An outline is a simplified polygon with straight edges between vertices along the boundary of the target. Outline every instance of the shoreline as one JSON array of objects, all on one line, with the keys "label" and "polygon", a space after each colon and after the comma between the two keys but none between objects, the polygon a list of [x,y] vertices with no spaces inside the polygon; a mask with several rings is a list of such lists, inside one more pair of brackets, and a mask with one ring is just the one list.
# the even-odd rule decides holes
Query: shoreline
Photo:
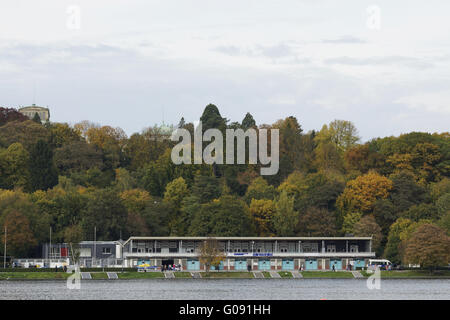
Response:
[{"label": "shoreline", "polygon": [[[367,280],[371,275],[364,272],[360,272],[360,277],[356,277],[350,272],[338,271],[339,277],[336,272],[324,271],[305,271],[300,273],[302,277],[298,278],[294,277],[291,272],[277,271],[279,277],[272,277],[269,272],[261,272],[263,277],[257,277],[251,272],[214,272],[206,274],[206,272],[193,272],[201,275],[196,277],[189,272],[173,272],[173,277],[168,277],[162,272],[114,272],[118,275],[116,279],[109,279],[106,272],[99,272],[90,272],[92,279],[82,279],[83,280],[95,281],[100,280],[116,281],[131,280],[149,280],[156,279],[173,280],[182,279],[205,280],[214,280],[227,279],[240,280],[244,279],[265,280],[296,280],[319,279],[330,279],[335,280],[339,279],[356,280]],[[72,274],[60,272],[31,272],[21,271],[19,272],[0,272],[0,281],[66,281]],[[450,272],[437,273],[433,275],[428,275],[424,272],[411,271],[382,271],[381,276],[382,281],[392,279],[399,280],[403,279],[408,280],[440,280],[444,279],[446,280],[450,279]]]}]

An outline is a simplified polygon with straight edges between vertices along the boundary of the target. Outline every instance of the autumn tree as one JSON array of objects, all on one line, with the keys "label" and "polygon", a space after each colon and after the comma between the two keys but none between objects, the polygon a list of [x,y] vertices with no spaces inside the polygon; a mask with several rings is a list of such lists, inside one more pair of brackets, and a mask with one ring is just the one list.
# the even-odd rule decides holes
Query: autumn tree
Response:
[{"label": "autumn tree", "polygon": [[385,177],[375,172],[370,172],[366,174],[348,182],[343,192],[337,200],[337,205],[342,212],[349,212],[354,211],[363,212],[371,212],[375,203],[378,199],[383,199],[387,198],[392,187],[392,181]]},{"label": "autumn tree", "polygon": [[[25,215],[16,210],[12,210],[5,215],[1,217],[1,224],[2,230],[5,230],[5,226],[7,229],[7,250],[9,255],[17,257],[26,257],[32,248],[37,245],[37,240],[36,240],[30,227],[30,222]],[[4,243],[4,237],[1,237],[1,246],[3,249]]]},{"label": "autumn tree", "polygon": [[16,121],[21,122],[29,120],[28,117],[17,111],[16,109],[12,108],[8,108],[0,107],[0,126],[2,126],[7,123],[9,122]]},{"label": "autumn tree", "polygon": [[382,231],[380,227],[377,223],[373,215],[366,215],[359,220],[353,227],[353,234],[356,236],[372,236],[372,250],[376,252],[380,252],[379,251],[383,236],[381,231]]},{"label": "autumn tree", "polygon": [[442,266],[447,266],[450,260],[450,237],[447,236],[444,230],[432,224],[423,224],[412,234],[411,238],[407,241],[404,258],[405,262],[412,264],[420,264],[421,267],[432,270],[437,267]]},{"label": "autumn tree", "polygon": [[252,199],[250,205],[249,209],[253,223],[255,226],[258,236],[275,236],[275,231],[273,225],[273,218],[275,214],[275,206],[273,200],[267,199]]},{"label": "autumn tree", "polygon": [[224,261],[226,257],[226,254],[221,247],[219,243],[215,238],[210,237],[203,241],[199,249],[199,259],[202,264],[204,264],[206,273],[210,271],[211,267],[218,267],[222,261]]}]

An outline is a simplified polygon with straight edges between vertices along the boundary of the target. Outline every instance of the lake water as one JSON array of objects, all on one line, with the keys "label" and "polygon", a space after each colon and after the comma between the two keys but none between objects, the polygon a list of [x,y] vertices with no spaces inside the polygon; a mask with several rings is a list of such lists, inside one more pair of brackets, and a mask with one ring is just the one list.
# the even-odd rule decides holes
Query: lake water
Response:
[{"label": "lake water", "polygon": [[428,280],[406,280],[390,279],[382,280],[380,289],[368,290],[365,280],[347,279],[210,279],[152,279],[150,280],[101,280],[81,281],[81,289],[67,289],[65,281],[0,281],[0,300],[11,299],[73,299],[77,300],[92,299],[191,299],[214,300],[227,299],[231,300],[268,299],[273,300],[298,299],[302,300],[310,299],[314,300],[325,299],[417,299],[450,300],[450,280],[446,279]]}]

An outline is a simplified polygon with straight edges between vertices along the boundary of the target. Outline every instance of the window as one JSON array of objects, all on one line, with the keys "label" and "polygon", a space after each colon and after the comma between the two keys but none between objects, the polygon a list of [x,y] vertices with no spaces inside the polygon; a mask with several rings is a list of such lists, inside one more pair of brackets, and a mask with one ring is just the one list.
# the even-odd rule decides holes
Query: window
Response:
[{"label": "window", "polygon": [[105,254],[111,254],[111,248],[107,247],[103,247],[102,249],[102,253]]}]

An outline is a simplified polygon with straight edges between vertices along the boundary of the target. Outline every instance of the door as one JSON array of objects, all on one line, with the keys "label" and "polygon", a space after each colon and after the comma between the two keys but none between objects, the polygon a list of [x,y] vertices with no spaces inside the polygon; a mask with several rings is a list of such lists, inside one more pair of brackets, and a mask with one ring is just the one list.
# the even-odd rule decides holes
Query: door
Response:
[{"label": "door", "polygon": [[247,261],[245,260],[235,260],[235,270],[247,270]]},{"label": "door", "polygon": [[341,270],[342,268],[342,261],[340,260],[335,259],[331,259],[330,262],[330,270],[334,269],[333,268],[333,264],[335,269],[336,270]]},{"label": "door", "polygon": [[195,271],[196,270],[200,270],[200,262],[197,260],[187,260],[187,270]]},{"label": "door", "polygon": [[294,261],[292,260],[287,259],[282,261],[282,270],[294,270]]},{"label": "door", "polygon": [[309,260],[306,260],[305,265],[305,270],[316,270],[318,269],[318,265],[317,260],[313,259]]},{"label": "door", "polygon": [[357,268],[361,268],[365,267],[365,260],[363,259],[358,259],[354,261],[354,266],[355,270]]},{"label": "door", "polygon": [[270,260],[259,260],[258,265],[258,269],[261,270],[270,270]]}]

